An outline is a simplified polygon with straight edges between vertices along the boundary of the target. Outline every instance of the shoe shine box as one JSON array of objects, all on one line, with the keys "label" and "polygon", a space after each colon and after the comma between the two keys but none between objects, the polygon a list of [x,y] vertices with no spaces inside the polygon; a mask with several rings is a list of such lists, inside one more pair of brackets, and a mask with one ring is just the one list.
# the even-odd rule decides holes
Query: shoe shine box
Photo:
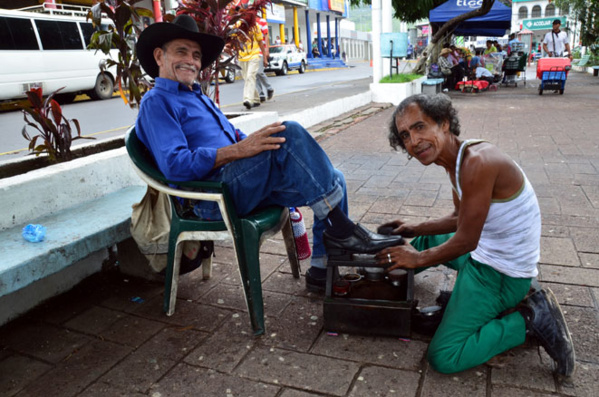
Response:
[{"label": "shoe shine box", "polygon": [[[337,261],[329,256],[325,297],[323,305],[323,311],[324,329],[329,332],[369,335],[405,337],[411,337],[412,316],[418,302],[413,299],[414,270],[407,271],[398,269],[388,273],[381,267],[372,261],[365,260]],[[341,274],[339,267],[350,268],[352,272]]]}]

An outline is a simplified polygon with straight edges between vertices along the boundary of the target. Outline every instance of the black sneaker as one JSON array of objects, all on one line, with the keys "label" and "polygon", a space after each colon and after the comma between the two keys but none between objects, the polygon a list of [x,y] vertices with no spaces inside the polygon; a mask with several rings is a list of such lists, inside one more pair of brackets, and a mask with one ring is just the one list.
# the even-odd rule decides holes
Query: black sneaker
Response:
[{"label": "black sneaker", "polygon": [[254,102],[252,105],[252,107],[258,107],[260,106],[260,102]]},{"label": "black sneaker", "polygon": [[569,331],[562,311],[553,293],[548,289],[542,289],[537,291],[524,300],[518,310],[523,316],[526,323],[527,332],[534,336],[556,364],[555,372],[559,377],[566,378],[571,377],[574,372],[575,366],[575,354],[572,339]]},{"label": "black sneaker", "polygon": [[243,104],[248,110],[252,108],[252,104],[248,101],[244,101]]},{"label": "black sneaker", "polygon": [[326,288],[326,278],[327,270],[325,269],[317,268],[312,266],[306,271],[305,275],[306,289],[311,292],[324,293]]},{"label": "black sneaker", "polygon": [[274,89],[271,89],[267,91],[267,96],[268,100],[271,100],[273,98],[274,94]]},{"label": "black sneaker", "polygon": [[262,96],[260,96],[260,102],[265,102],[266,101],[266,97]]}]

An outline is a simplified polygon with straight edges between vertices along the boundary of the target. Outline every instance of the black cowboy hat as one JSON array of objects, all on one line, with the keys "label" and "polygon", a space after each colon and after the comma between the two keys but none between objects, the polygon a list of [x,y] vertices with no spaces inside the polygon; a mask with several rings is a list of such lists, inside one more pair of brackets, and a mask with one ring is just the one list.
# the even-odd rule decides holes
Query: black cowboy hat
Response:
[{"label": "black cowboy hat", "polygon": [[182,14],[176,17],[172,23],[161,22],[152,24],[143,31],[139,37],[136,46],[137,55],[141,65],[147,74],[154,78],[159,75],[159,68],[154,58],[154,49],[162,46],[170,41],[177,39],[187,39],[196,42],[200,45],[202,53],[201,65],[203,69],[209,66],[215,61],[222,51],[225,44],[223,39],[217,36],[199,32],[198,26],[196,22],[191,16]]}]

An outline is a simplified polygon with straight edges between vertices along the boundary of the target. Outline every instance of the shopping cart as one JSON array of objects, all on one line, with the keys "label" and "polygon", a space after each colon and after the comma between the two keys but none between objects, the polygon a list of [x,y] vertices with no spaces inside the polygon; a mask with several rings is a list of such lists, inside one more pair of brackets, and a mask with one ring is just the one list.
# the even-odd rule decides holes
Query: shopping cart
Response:
[{"label": "shopping cart", "polygon": [[495,76],[494,79],[495,82],[500,82],[502,74],[503,56],[501,53],[490,53],[483,57],[485,67]]},{"label": "shopping cart", "polygon": [[537,78],[541,80],[541,84],[539,86],[539,95],[542,95],[544,90],[553,90],[563,95],[568,72],[571,69],[570,58],[540,58],[537,64]]},{"label": "shopping cart", "polygon": [[525,71],[528,54],[523,52],[512,52],[512,54],[504,61],[503,66],[503,77],[502,84],[506,86],[513,83],[516,88],[519,81],[523,81],[523,84],[526,85],[526,75]]}]

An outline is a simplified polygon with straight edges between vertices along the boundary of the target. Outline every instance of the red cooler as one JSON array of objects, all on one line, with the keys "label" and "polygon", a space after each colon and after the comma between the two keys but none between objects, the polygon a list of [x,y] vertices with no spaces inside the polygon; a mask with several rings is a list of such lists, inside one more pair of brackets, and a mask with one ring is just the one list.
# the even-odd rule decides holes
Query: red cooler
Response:
[{"label": "red cooler", "polygon": [[[542,80],[543,76],[542,73],[545,71],[549,71],[555,67],[562,68],[562,70],[568,71],[570,66],[571,66],[571,62],[569,58],[565,57],[549,57],[545,58],[540,58],[537,63],[537,78]],[[568,67],[568,69],[564,68]]]}]

